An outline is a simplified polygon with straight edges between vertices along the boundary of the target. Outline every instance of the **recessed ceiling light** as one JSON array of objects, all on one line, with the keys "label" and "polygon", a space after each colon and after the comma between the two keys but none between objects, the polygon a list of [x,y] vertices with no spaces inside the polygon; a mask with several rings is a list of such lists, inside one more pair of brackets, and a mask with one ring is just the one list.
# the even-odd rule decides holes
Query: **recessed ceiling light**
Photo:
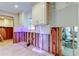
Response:
[{"label": "recessed ceiling light", "polygon": [[15,9],[16,8],[20,7],[18,5],[14,5]]}]

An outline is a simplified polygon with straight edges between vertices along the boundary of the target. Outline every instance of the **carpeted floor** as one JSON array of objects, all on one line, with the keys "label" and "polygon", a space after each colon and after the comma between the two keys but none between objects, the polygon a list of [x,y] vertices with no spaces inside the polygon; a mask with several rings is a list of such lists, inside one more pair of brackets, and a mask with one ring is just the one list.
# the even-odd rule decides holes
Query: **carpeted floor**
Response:
[{"label": "carpeted floor", "polygon": [[[35,50],[33,49],[37,49],[35,47],[31,46],[27,47],[25,44],[27,43],[23,42],[22,42],[15,44],[12,43],[12,40],[7,40],[3,42],[0,42],[0,56],[48,56],[52,55],[48,53],[43,51],[41,53],[33,51]],[[38,50],[40,51],[39,48]]]}]

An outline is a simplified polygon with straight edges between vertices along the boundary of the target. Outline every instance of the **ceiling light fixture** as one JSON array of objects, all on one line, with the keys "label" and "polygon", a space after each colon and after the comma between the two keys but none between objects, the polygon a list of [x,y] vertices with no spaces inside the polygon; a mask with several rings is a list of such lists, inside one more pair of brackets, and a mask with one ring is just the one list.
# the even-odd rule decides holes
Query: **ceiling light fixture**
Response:
[{"label": "ceiling light fixture", "polygon": [[18,5],[14,5],[15,9],[16,8],[20,7]]}]

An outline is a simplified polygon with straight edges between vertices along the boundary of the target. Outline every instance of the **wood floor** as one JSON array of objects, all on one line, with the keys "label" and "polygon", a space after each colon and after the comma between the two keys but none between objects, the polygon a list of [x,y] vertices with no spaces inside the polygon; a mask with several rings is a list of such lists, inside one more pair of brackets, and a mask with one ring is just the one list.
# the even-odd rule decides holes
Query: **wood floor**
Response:
[{"label": "wood floor", "polygon": [[0,42],[0,56],[47,56],[45,55],[49,56],[52,55],[46,52],[40,53],[34,51],[32,50],[36,48],[32,46],[26,47],[26,43],[25,42],[21,42],[16,44],[13,44],[12,40],[5,40],[7,41]]}]

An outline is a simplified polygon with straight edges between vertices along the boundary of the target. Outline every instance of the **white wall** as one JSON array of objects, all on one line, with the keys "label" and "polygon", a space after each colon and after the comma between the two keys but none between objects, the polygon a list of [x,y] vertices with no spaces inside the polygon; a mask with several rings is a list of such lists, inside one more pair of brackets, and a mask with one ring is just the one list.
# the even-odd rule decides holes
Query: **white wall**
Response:
[{"label": "white wall", "polygon": [[0,26],[9,27],[13,27],[13,19],[1,19],[0,22]]},{"label": "white wall", "polygon": [[3,20],[0,20],[0,26],[3,26]]},{"label": "white wall", "polygon": [[13,19],[4,19],[3,22],[4,23],[3,26],[8,27],[13,27]]},{"label": "white wall", "polygon": [[29,30],[31,28],[32,22],[32,10],[31,12],[25,13],[23,12],[19,14],[19,19],[20,27],[25,27]]},{"label": "white wall", "polygon": [[29,25],[30,23],[28,20],[28,18],[32,18],[32,13],[31,12],[27,14],[27,13],[22,12],[22,13],[19,14],[19,26],[17,27],[13,27],[15,28],[14,31],[15,32],[28,32],[29,30],[28,26],[31,26]]},{"label": "white wall", "polygon": [[62,10],[56,10],[56,14],[57,26],[77,26],[78,24],[77,16],[78,14],[77,15],[78,11],[77,4],[74,4],[73,2],[73,4],[61,9]]},{"label": "white wall", "polygon": [[[79,42],[79,3],[78,3],[78,16],[77,17],[78,17],[78,42]],[[79,43],[78,44],[79,44]]]},{"label": "white wall", "polygon": [[33,24],[35,25],[42,24],[46,24],[46,3],[45,2],[41,2],[36,4],[32,7],[32,14]]},{"label": "white wall", "polygon": [[14,24],[12,24],[16,27],[19,26],[19,22],[18,19],[19,21],[18,16],[19,15],[10,13],[4,11],[0,11],[0,15],[5,15],[14,17],[13,22],[14,20]]},{"label": "white wall", "polygon": [[23,12],[19,14],[19,19],[21,27],[22,26],[27,26],[29,22],[29,18],[32,18],[32,13],[29,13],[27,14]]},{"label": "white wall", "polygon": [[78,24],[77,16],[78,12],[77,3],[66,3],[64,2],[60,3],[62,2],[57,2],[54,9],[52,9],[52,13],[51,22],[51,26],[54,26],[52,27],[57,26],[77,26]]},{"label": "white wall", "polygon": [[51,9],[52,15],[51,13],[52,17],[51,15],[50,26],[52,27],[56,27],[57,22],[56,17],[56,7],[52,5],[52,9],[51,7],[52,11]]},{"label": "white wall", "polygon": [[[47,24],[47,20],[46,17],[47,19],[46,14],[46,4],[43,2],[39,3],[37,3],[34,7],[33,5],[32,11],[32,15],[33,25],[36,25],[35,28],[36,26],[35,31],[36,33],[45,34],[50,34],[50,25],[45,25]],[[48,50],[48,40],[49,40],[47,36],[44,35],[43,40],[43,45],[45,46],[43,46],[45,50]],[[40,38],[39,43],[39,47],[42,48],[42,36],[40,34],[39,40]]]},{"label": "white wall", "polygon": [[45,34],[50,34],[50,26],[48,25],[37,25],[36,28],[36,33]]}]

